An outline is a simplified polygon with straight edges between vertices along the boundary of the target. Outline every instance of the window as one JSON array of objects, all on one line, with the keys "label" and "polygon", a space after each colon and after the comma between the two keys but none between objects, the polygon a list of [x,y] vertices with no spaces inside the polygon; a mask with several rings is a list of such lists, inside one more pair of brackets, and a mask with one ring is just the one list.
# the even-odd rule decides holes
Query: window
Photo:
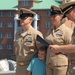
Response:
[{"label": "window", "polygon": [[3,24],[3,22],[0,22],[0,28],[4,27]]},{"label": "window", "polygon": [[4,36],[4,34],[2,33],[0,33],[0,38],[3,38]]},{"label": "window", "polygon": [[12,17],[13,15],[11,11],[9,11],[8,14],[9,17]]},{"label": "window", "polygon": [[12,38],[12,33],[8,33],[8,38]]},{"label": "window", "polygon": [[8,22],[8,27],[11,28],[13,27],[13,23],[12,22]]},{"label": "window", "polygon": [[52,27],[52,26],[51,22],[46,22],[46,28],[48,28]]},{"label": "window", "polygon": [[3,44],[0,44],[0,49],[3,49]]},{"label": "window", "polygon": [[22,27],[19,27],[18,25],[17,30],[17,31],[22,30]]},{"label": "window", "polygon": [[22,1],[22,6],[29,6],[30,5],[30,1]]},{"label": "window", "polygon": [[12,44],[8,44],[7,47],[8,49],[12,49]]},{"label": "window", "polygon": [[1,10],[0,12],[0,17],[4,16],[3,15],[3,12]]},{"label": "window", "polygon": [[46,13],[47,16],[51,16],[50,10],[49,9]]}]

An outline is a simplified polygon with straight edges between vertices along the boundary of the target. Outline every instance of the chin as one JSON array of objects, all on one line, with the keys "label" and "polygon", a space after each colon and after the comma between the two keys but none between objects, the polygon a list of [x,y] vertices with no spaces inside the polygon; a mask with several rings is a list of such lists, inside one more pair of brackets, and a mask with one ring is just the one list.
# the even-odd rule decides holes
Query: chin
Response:
[{"label": "chin", "polygon": [[43,60],[41,58],[38,59]]}]

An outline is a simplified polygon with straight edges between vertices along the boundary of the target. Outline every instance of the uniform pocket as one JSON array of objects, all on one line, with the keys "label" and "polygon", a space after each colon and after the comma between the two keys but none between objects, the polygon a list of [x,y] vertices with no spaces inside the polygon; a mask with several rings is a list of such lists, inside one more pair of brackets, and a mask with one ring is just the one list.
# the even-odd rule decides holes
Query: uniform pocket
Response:
[{"label": "uniform pocket", "polygon": [[31,37],[26,37],[28,38],[24,41],[24,45],[28,47],[34,47],[34,41],[32,37],[30,36]]}]

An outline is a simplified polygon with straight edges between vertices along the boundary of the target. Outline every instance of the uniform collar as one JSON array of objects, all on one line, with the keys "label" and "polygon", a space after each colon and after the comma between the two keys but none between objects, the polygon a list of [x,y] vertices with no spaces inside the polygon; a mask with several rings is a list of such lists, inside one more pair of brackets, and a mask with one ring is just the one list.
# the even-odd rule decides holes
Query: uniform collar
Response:
[{"label": "uniform collar", "polygon": [[30,26],[30,28],[26,31],[22,31],[21,35],[23,38],[26,34],[30,34],[31,32],[32,26]]},{"label": "uniform collar", "polygon": [[54,29],[55,32],[61,29],[66,25],[64,24],[60,25],[55,31]]},{"label": "uniform collar", "polygon": [[27,31],[23,31],[25,32],[21,33],[21,36],[24,37],[27,33]]}]

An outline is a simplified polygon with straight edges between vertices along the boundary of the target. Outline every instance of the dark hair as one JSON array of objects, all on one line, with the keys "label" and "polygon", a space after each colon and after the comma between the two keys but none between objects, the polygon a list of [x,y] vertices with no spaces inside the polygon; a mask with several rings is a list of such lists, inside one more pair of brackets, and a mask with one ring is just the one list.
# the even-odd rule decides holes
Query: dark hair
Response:
[{"label": "dark hair", "polygon": [[39,51],[45,51],[47,54],[47,47],[45,46],[41,46],[40,48],[39,46]]}]

